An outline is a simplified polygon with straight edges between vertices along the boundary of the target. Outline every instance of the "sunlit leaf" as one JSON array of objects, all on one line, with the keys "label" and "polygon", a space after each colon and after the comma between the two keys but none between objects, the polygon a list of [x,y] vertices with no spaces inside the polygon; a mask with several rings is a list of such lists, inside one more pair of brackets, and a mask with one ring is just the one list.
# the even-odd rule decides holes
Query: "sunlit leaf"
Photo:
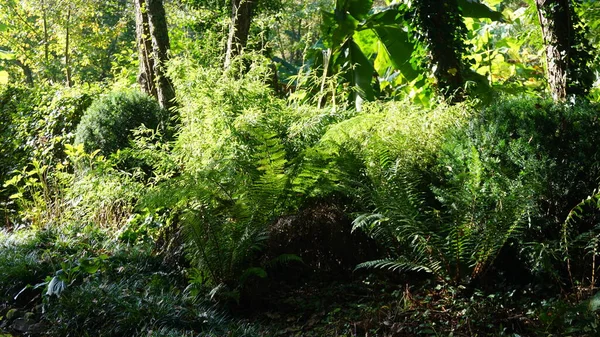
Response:
[{"label": "sunlit leaf", "polygon": [[[382,59],[377,62],[378,65],[383,66],[385,65],[384,60],[388,60],[394,68],[401,71],[404,77],[410,81],[417,77],[419,73],[415,70],[410,62],[414,48],[414,44],[410,41],[407,33],[399,27],[382,26],[384,27],[376,27],[375,30],[381,41],[380,55],[385,52],[388,55],[382,55]],[[381,74],[382,69],[377,69]]]},{"label": "sunlit leaf", "polygon": [[337,0],[336,5],[336,10],[338,10],[349,13],[351,15],[355,18],[360,20],[364,19],[371,9],[373,2],[372,0]]},{"label": "sunlit leaf", "polygon": [[14,59],[14,54],[8,51],[2,50],[0,48],[0,59],[2,59],[9,60]]},{"label": "sunlit leaf", "polygon": [[490,19],[494,21],[504,21],[503,15],[499,12],[492,9],[477,0],[458,0],[458,4],[462,11],[463,16],[467,17],[476,18],[486,18]]},{"label": "sunlit leaf", "polygon": [[9,73],[5,71],[0,71],[0,85],[5,85],[9,83]]},{"label": "sunlit leaf", "polygon": [[55,295],[60,296],[61,293],[65,290],[67,286],[64,280],[58,275],[52,278],[48,285],[46,295],[50,295],[48,296]]},{"label": "sunlit leaf", "polygon": [[355,32],[353,36],[354,40],[368,58],[370,58],[378,52],[378,42],[379,38],[372,29],[367,29],[365,30],[360,30]]},{"label": "sunlit leaf", "polygon": [[373,101],[375,97],[372,85],[373,76],[375,71],[371,62],[364,54],[360,48],[352,39],[349,43],[349,59],[353,67],[353,83],[358,90],[356,97],[358,103],[359,96],[361,100]]}]

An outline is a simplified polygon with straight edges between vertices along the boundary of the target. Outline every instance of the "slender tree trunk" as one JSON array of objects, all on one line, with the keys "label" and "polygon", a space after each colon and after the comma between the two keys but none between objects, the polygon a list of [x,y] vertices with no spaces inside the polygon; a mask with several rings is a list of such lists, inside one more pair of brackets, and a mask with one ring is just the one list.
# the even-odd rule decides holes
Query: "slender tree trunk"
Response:
[{"label": "slender tree trunk", "polygon": [[14,63],[21,68],[25,77],[25,80],[28,86],[32,87],[34,86],[33,73],[32,69],[21,61],[15,58]]},{"label": "slender tree trunk", "polygon": [[160,104],[163,108],[168,109],[174,105],[175,93],[172,83],[166,74],[165,67],[169,57],[167,52],[170,48],[170,44],[165,12],[162,0],[146,0],[147,12],[150,34],[152,42],[152,56],[154,60],[154,71],[157,93],[157,98]]},{"label": "slender tree trunk", "polygon": [[233,58],[241,54],[242,50],[246,47],[247,42],[255,5],[257,4],[258,0],[232,0],[232,13],[228,39],[227,42],[224,68],[228,69],[230,66]]},{"label": "slender tree trunk", "polygon": [[564,101],[570,96],[584,96],[588,94],[595,80],[595,75],[590,65],[594,58],[592,54],[593,47],[585,36],[586,26],[580,23],[574,7],[575,3],[571,0],[536,0],[539,20],[546,48],[546,61],[548,73],[548,81],[553,98],[557,101]]},{"label": "slender tree trunk", "polygon": [[455,102],[464,100],[464,81],[463,72],[465,67],[461,56],[465,50],[463,39],[466,33],[466,28],[456,0],[415,0],[414,4],[417,12],[418,25],[424,34],[421,38],[428,46],[430,62],[430,67],[437,81],[438,88],[445,97]]},{"label": "slender tree trunk", "polygon": [[155,83],[154,68],[154,64],[152,56],[152,44],[149,27],[148,18],[146,14],[146,9],[145,0],[134,0],[136,20],[136,36],[138,51],[139,66],[138,83],[143,91],[149,95],[157,98],[157,93]]},{"label": "slender tree trunk", "polygon": [[157,99],[161,107],[169,110],[174,104],[175,92],[172,84],[165,71],[165,66],[168,59],[168,51],[170,47],[165,11],[163,5],[162,0],[135,0],[136,24],[136,36],[138,49],[139,65],[139,69],[138,82],[143,91]]},{"label": "slender tree trunk", "polygon": [[66,79],[66,83],[67,87],[71,87],[72,85],[71,75],[70,64],[69,44],[70,40],[70,25],[71,11],[70,7],[67,11],[66,29],[65,54],[65,65]]},{"label": "slender tree trunk", "polygon": [[43,0],[42,2],[43,27],[44,39],[44,56],[46,67],[49,65],[49,39],[47,21],[47,9]]},{"label": "slender tree trunk", "polygon": [[567,78],[570,43],[571,42],[569,37],[573,28],[570,16],[569,5],[569,0],[536,0],[536,4],[544,42],[546,46],[546,59],[548,74],[548,80],[553,99],[559,101],[564,101],[567,97]]}]

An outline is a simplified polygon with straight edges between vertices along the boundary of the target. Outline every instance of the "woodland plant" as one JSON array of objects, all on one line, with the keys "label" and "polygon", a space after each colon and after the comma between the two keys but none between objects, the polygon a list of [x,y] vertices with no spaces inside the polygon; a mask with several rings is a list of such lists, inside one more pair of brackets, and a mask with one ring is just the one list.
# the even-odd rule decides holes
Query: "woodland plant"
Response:
[{"label": "woodland plant", "polygon": [[[596,138],[596,108],[592,105],[566,106],[525,98],[501,101],[470,117],[470,122],[452,124],[439,132],[434,146],[422,146],[418,149],[431,149],[427,156],[414,162],[421,165],[410,165],[411,154],[392,155],[393,144],[400,143],[392,133],[379,142],[368,136],[355,150],[366,154],[363,159],[375,164],[365,165],[372,193],[365,201],[375,212],[364,213],[355,220],[355,227],[364,229],[383,243],[391,257],[360,265],[364,267],[381,267],[396,270],[413,270],[431,272],[441,279],[456,284],[462,284],[483,278],[488,270],[504,270],[494,263],[508,242],[520,246],[525,254],[513,257],[537,275],[549,273],[560,284],[567,274],[584,272],[572,266],[582,263],[566,265],[554,256],[561,256],[569,243],[577,242],[577,235],[595,236],[590,216],[580,220],[574,218],[585,205],[578,206],[568,222],[568,236],[561,236],[561,225],[570,209],[594,190],[599,176],[596,149],[590,147],[590,138]],[[573,247],[567,256],[583,258]],[[411,144],[427,138],[420,135],[404,144]],[[537,250],[544,247],[540,240],[549,245],[547,250]],[[592,244],[587,250],[593,251],[596,246]],[[350,134],[358,134],[346,126]],[[402,145],[402,149],[410,149],[410,145]],[[395,139],[390,145],[386,139]]]},{"label": "woodland plant", "polygon": [[297,110],[287,107],[284,101],[272,96],[272,91],[264,82],[271,70],[264,63],[256,62],[246,72],[237,77],[222,76],[215,72],[201,68],[194,69],[174,62],[171,72],[181,96],[181,126],[173,152],[173,158],[183,170],[180,176],[157,185],[144,199],[142,204],[150,209],[162,207],[176,214],[187,240],[186,248],[193,265],[192,284],[195,289],[211,288],[236,299],[242,286],[250,277],[266,277],[266,266],[256,258],[266,242],[268,225],[281,215],[297,210],[306,199],[335,190],[333,179],[326,169],[332,167],[316,150],[310,149],[310,144],[315,144],[328,125],[347,118],[350,114],[304,107]]},{"label": "woodland plant", "polygon": [[[520,242],[525,244],[520,261],[538,277],[551,277],[558,284],[571,283],[568,279],[582,280],[582,274],[591,275],[585,266],[591,265],[591,257],[583,253],[583,247],[565,245],[565,240],[575,242],[578,236],[593,233],[597,211],[592,208],[583,208],[583,218],[567,220],[570,212],[597,189],[600,172],[598,161],[600,153],[594,144],[600,140],[597,116],[598,106],[588,103],[558,104],[547,101],[519,98],[500,102],[494,108],[486,109],[480,118],[474,122],[474,134],[479,134],[479,142],[494,153],[505,175],[527,181],[534,207],[530,213],[528,226]],[[577,261],[568,266],[561,257],[566,253]],[[568,232],[564,230],[564,221],[568,222]]]},{"label": "woodland plant", "polygon": [[41,167],[45,165],[54,165],[65,160],[65,145],[73,142],[75,129],[84,111],[98,94],[99,88],[95,86],[64,88],[56,86],[43,85],[38,87],[6,86],[0,94],[0,131],[1,136],[0,143],[3,150],[0,155],[0,202],[1,206],[0,215],[3,219],[3,224],[9,223],[10,216],[2,216],[4,212],[12,213],[16,212],[14,202],[7,198],[16,192],[13,188],[1,188],[19,170],[25,170],[29,163],[35,161]]},{"label": "woodland plant", "polygon": [[103,155],[108,155],[128,146],[130,138],[132,138],[132,130],[144,125],[148,128],[161,130],[163,134],[167,129],[168,117],[155,100],[139,91],[130,90],[113,92],[99,98],[85,112],[78,127],[75,140],[75,144],[84,144],[84,148],[89,152],[99,149]]}]

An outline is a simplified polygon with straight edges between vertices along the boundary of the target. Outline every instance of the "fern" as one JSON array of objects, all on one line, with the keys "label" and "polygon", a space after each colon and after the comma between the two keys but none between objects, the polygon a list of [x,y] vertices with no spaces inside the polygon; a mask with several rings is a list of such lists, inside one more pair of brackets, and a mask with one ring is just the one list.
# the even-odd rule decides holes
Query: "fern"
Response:
[{"label": "fern", "polygon": [[[598,243],[600,239],[600,225],[595,226],[592,230],[583,233],[577,236],[574,240],[570,240],[572,229],[578,219],[582,219],[586,215],[585,210],[586,207],[591,207],[600,210],[600,189],[595,189],[593,193],[583,200],[570,210],[564,222],[561,227],[561,241],[560,245],[566,260],[569,276],[571,280],[571,284],[574,285],[572,267],[572,256],[568,248],[579,242],[584,242],[585,244],[584,250],[588,252],[592,252],[592,266],[590,285],[593,289],[595,283],[596,257],[596,253],[598,249]],[[598,231],[598,233],[594,233],[594,231]]]}]

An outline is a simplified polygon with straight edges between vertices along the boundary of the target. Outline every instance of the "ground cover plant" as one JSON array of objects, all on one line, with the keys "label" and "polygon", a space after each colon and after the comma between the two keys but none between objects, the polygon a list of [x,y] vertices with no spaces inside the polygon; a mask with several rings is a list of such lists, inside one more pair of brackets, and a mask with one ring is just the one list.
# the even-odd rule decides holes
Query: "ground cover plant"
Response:
[{"label": "ground cover plant", "polygon": [[54,4],[25,0],[0,5],[0,336],[595,336],[599,322],[598,268],[600,197],[600,137],[596,37],[598,6],[589,1],[366,1],[351,0],[279,3],[233,0],[228,4],[202,1],[116,0],[91,4],[68,0]]}]

